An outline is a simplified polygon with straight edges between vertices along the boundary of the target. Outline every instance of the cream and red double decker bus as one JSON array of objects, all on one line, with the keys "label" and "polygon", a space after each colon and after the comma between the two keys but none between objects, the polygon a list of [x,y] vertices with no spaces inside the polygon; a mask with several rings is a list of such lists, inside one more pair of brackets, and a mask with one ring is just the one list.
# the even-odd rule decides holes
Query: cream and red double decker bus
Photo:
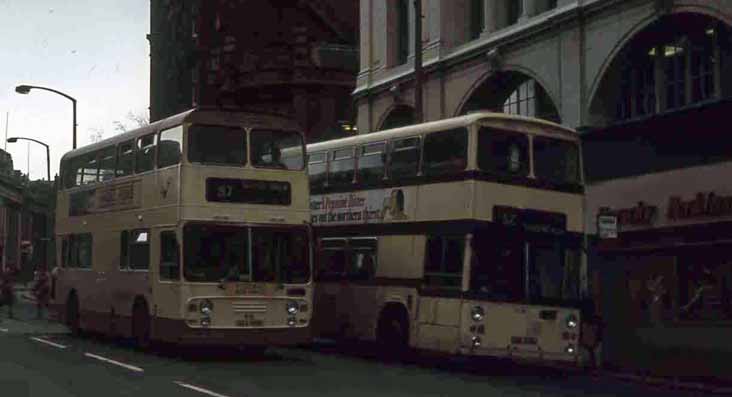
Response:
[{"label": "cream and red double decker bus", "polygon": [[91,330],[115,336],[132,337],[143,346],[152,340],[180,343],[261,346],[305,343],[309,342],[312,293],[311,272],[312,258],[308,203],[309,186],[305,164],[303,135],[294,122],[274,115],[195,109],[65,154],[61,161],[62,186],[58,190],[56,227],[58,272],[53,306],[73,331]]},{"label": "cream and red double decker bus", "polygon": [[547,121],[495,113],[482,112],[459,117],[307,145],[311,192],[310,209],[318,246],[313,326],[315,337],[376,340],[392,353],[408,347],[454,354],[501,357],[542,362],[578,363],[581,359],[578,349],[580,328],[580,296],[586,292],[581,282],[586,261],[583,252],[583,191],[580,145],[575,131]]}]

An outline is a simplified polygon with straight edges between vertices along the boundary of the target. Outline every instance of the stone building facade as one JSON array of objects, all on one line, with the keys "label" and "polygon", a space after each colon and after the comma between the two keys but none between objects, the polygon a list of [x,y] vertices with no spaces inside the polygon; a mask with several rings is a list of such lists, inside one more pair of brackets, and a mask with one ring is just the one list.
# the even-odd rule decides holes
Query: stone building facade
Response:
[{"label": "stone building facade", "polygon": [[[724,116],[732,110],[732,2],[715,0],[422,0],[423,107],[425,121],[457,116],[480,108],[546,118],[577,129],[583,139],[586,182],[586,206],[590,279],[598,307],[607,324],[603,360],[606,365],[658,371],[665,374],[725,376],[724,360],[732,351],[724,336],[732,330],[732,216],[729,179],[732,150]],[[360,67],[355,95],[360,134],[414,122],[414,0],[360,0]],[[620,216],[619,238],[607,241],[597,238],[596,217],[603,212]]]},{"label": "stone building facade", "polygon": [[151,51],[151,120],[155,121],[195,106],[245,109],[278,113],[294,117],[306,131],[309,142],[352,134],[355,116],[351,103],[358,60],[356,45],[357,41],[358,6],[355,2],[335,0],[292,1],[288,0],[152,0],[151,5],[151,32],[149,36]]}]

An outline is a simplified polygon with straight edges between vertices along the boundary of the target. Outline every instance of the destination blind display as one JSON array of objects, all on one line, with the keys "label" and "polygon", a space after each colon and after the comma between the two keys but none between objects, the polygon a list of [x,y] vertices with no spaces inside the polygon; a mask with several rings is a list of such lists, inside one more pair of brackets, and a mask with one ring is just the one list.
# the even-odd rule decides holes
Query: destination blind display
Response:
[{"label": "destination blind display", "polygon": [[289,182],[252,180],[213,178],[207,178],[206,198],[209,202],[226,202],[260,204],[283,205],[290,205],[291,201],[291,188]]}]

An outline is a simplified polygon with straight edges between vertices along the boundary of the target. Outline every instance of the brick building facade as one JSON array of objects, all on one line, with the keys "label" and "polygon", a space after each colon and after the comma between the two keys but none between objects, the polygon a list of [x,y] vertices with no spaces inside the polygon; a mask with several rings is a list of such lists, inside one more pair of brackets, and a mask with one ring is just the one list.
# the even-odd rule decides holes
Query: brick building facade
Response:
[{"label": "brick building facade", "polygon": [[151,32],[149,37],[151,49],[151,120],[157,120],[195,106],[216,106],[222,108],[241,108],[286,114],[295,118],[307,132],[309,142],[351,133],[355,117],[351,104],[351,94],[354,89],[358,58],[356,46],[357,40],[358,7],[356,2],[333,0],[302,1],[266,0],[247,1],[235,0],[192,1],[170,0],[151,0]]}]

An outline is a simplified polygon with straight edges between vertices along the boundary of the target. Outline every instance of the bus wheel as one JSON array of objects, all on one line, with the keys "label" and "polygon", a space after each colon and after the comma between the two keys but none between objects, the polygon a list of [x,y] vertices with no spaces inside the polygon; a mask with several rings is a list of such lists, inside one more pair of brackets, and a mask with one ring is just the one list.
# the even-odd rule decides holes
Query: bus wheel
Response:
[{"label": "bus wheel", "polygon": [[79,301],[76,294],[72,292],[69,296],[66,303],[66,324],[70,331],[73,336],[81,336]]},{"label": "bus wheel", "polygon": [[147,305],[145,301],[137,300],[133,306],[132,333],[136,346],[141,349],[147,349],[150,345],[150,317]]},{"label": "bus wheel", "polygon": [[384,310],[381,315],[378,323],[377,334],[377,339],[380,345],[382,355],[391,358],[403,358],[408,348],[408,336],[409,328],[408,319],[405,311],[400,308],[392,307]]}]

